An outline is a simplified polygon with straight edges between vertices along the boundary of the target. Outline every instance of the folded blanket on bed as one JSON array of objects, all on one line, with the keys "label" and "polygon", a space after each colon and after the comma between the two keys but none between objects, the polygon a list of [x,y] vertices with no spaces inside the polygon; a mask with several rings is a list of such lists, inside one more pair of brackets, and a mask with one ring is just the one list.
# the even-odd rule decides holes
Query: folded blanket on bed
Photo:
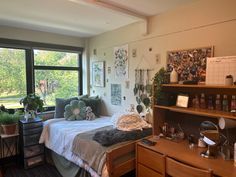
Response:
[{"label": "folded blanket on bed", "polygon": [[106,152],[110,147],[105,147],[100,145],[100,144],[93,140],[93,135],[94,137],[95,132],[99,131],[112,129],[112,126],[105,126],[107,127],[100,128],[90,131],[83,133],[78,134],[74,139],[72,148],[72,152],[77,155],[82,159],[100,175],[101,175],[103,166],[105,164],[106,158]]},{"label": "folded blanket on bed", "polygon": [[96,132],[94,136],[93,135],[93,140],[97,141],[99,143],[104,146],[109,146],[117,143],[126,141],[131,140],[135,140],[140,139],[144,137],[148,136],[152,134],[152,128],[145,128],[142,130],[124,131],[123,131],[116,129],[107,130],[103,130]]},{"label": "folded blanket on bed", "polygon": [[[138,130],[134,131],[126,132],[111,128],[113,127],[111,126],[105,126],[107,127],[100,128],[90,131],[76,135],[76,136],[73,141],[72,152],[77,155],[82,159],[92,168],[100,175],[101,175],[102,171],[102,169],[106,161],[106,152],[110,151],[113,149],[118,148],[122,146],[126,143],[130,141],[127,140],[135,140],[141,138],[145,136],[151,135],[153,129],[149,128],[142,130],[144,131]],[[115,138],[113,142],[109,143],[109,138],[105,139],[107,140],[102,143],[107,144],[110,144],[110,146],[103,146],[99,143],[98,142],[93,140],[93,137],[97,137],[97,138],[102,136],[106,133],[104,132],[111,132],[109,133],[110,139],[113,135],[117,137],[117,139]],[[126,138],[126,134],[127,132],[127,137]],[[98,134],[95,133],[98,132]],[[121,136],[120,138],[118,137]]]}]

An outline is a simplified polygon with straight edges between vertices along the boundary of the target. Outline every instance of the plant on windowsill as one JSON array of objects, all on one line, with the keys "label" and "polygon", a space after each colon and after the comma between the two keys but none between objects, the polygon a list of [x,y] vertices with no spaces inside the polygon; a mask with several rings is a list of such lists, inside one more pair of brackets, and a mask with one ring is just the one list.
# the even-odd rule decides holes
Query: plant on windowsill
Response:
[{"label": "plant on windowsill", "polygon": [[24,105],[25,117],[27,121],[29,117],[30,118],[35,118],[37,113],[37,111],[43,112],[41,111],[43,111],[43,107],[44,103],[42,99],[37,95],[33,93],[31,94],[29,94],[20,100],[20,104],[23,104]]},{"label": "plant on windowsill", "polygon": [[8,135],[16,133],[17,124],[19,119],[20,119],[21,115],[17,113],[13,114],[8,113],[6,108],[2,105],[1,104],[0,115],[0,124],[2,128],[3,132],[3,133]]}]

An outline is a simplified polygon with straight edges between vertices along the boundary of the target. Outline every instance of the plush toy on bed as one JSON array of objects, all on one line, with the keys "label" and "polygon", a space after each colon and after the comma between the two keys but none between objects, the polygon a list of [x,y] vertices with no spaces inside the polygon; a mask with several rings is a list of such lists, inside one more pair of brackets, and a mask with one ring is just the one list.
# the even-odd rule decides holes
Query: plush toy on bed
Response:
[{"label": "plush toy on bed", "polygon": [[86,120],[94,120],[95,119],[95,115],[92,111],[92,109],[89,105],[87,108],[86,106]]}]

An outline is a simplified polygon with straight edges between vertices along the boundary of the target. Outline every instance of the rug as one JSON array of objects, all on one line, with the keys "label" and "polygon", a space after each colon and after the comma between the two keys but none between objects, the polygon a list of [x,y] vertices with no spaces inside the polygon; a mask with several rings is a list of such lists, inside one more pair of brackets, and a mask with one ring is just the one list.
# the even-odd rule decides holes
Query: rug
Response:
[{"label": "rug", "polygon": [[55,167],[49,164],[44,164],[46,165],[39,166],[32,168],[26,170],[20,167],[15,166],[7,167],[5,173],[4,172],[4,177],[62,177],[59,173]]}]

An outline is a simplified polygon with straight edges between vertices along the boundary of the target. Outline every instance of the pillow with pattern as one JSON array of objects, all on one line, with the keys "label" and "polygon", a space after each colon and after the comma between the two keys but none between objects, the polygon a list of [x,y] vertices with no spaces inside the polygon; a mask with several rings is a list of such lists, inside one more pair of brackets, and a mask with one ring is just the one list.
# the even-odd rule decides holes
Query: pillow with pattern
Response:
[{"label": "pillow with pattern", "polygon": [[73,100],[69,103],[71,104],[66,105],[65,109],[64,116],[66,120],[72,120],[70,121],[77,120],[84,120],[86,116],[86,106],[84,102],[82,101],[77,100]]}]

